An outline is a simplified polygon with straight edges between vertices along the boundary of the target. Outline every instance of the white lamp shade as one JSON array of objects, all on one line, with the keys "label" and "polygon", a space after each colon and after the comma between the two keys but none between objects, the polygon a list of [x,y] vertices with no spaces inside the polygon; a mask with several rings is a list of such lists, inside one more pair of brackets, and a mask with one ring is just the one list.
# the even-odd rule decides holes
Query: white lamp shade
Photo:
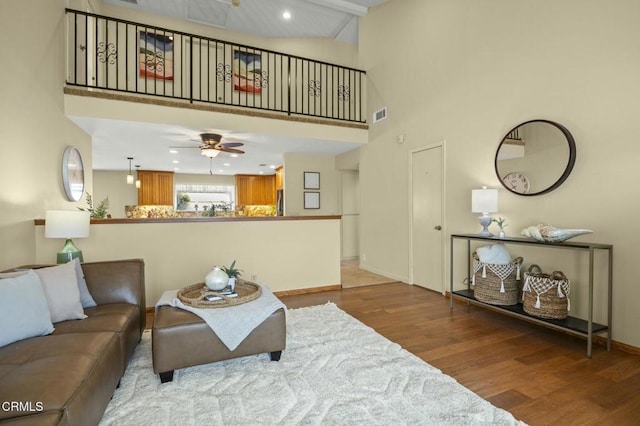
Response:
[{"label": "white lamp shade", "polygon": [[484,188],[482,189],[476,189],[472,190],[472,212],[477,213],[493,213],[498,211],[498,189],[492,189]]},{"label": "white lamp shade", "polygon": [[46,212],[45,225],[45,238],[85,238],[89,236],[90,226],[90,213],[86,211],[54,210],[50,210]]}]

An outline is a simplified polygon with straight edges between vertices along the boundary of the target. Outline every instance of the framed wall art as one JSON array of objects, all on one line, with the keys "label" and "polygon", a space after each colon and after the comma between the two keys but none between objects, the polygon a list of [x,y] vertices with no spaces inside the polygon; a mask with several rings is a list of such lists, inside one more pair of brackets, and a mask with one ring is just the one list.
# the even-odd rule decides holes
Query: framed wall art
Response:
[{"label": "framed wall art", "polygon": [[139,31],[139,48],[138,53],[139,57],[138,62],[139,73],[140,77],[155,79],[172,81],[174,78],[173,71],[173,35],[169,33],[157,31]]},{"label": "framed wall art", "polygon": [[261,94],[264,85],[262,67],[262,53],[254,51],[249,52],[240,50],[234,50],[233,63],[233,88],[237,91],[257,94]]},{"label": "framed wall art", "polygon": [[320,173],[318,172],[304,172],[304,189],[320,189]]},{"label": "framed wall art", "polygon": [[319,209],[320,207],[320,193],[318,192],[304,192],[304,209]]}]

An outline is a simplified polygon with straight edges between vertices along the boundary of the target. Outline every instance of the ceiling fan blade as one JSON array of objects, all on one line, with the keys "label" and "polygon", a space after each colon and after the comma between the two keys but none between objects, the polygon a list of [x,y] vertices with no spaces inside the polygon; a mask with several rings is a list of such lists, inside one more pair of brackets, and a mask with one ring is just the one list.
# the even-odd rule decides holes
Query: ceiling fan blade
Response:
[{"label": "ceiling fan blade", "polygon": [[223,142],[225,143],[221,143],[217,146],[220,146],[224,148],[229,148],[242,146],[245,144],[238,142]]},{"label": "ceiling fan blade", "polygon": [[244,154],[245,152],[241,150],[233,148],[218,147],[214,148],[216,149],[223,152],[240,154]]}]

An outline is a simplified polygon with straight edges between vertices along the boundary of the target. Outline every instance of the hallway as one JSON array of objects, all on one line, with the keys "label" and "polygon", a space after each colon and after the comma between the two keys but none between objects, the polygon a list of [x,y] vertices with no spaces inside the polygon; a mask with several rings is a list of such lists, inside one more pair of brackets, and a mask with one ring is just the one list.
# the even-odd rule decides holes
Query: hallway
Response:
[{"label": "hallway", "polygon": [[345,260],[341,261],[341,280],[342,288],[351,288],[399,282],[397,280],[373,273],[359,268],[359,259],[354,259],[352,260]]}]

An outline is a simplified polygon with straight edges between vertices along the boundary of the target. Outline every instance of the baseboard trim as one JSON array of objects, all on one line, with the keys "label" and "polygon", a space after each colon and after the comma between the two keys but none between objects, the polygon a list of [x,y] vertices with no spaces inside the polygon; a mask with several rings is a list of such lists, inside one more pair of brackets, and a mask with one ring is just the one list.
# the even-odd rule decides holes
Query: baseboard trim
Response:
[{"label": "baseboard trim", "polygon": [[331,285],[329,286],[315,287],[300,289],[280,291],[274,292],[274,295],[278,297],[291,296],[330,291],[341,290],[341,285]]}]

